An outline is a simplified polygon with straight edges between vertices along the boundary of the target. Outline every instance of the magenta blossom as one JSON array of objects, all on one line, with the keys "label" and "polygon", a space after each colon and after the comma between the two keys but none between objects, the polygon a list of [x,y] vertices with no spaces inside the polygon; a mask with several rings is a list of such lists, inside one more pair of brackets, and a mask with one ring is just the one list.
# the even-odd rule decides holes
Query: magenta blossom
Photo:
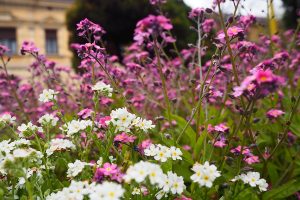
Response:
[{"label": "magenta blossom", "polygon": [[250,155],[252,156],[248,156],[244,158],[244,161],[249,164],[251,165],[251,164],[260,162],[259,159],[259,157],[258,156]]},{"label": "magenta blossom", "polygon": [[20,51],[22,55],[25,55],[26,53],[33,54],[37,54],[39,50],[35,45],[33,42],[28,41],[24,41],[22,44],[21,49]]},{"label": "magenta blossom", "polygon": [[150,4],[154,5],[163,4],[167,2],[167,0],[150,0]]},{"label": "magenta blossom", "polygon": [[[99,25],[92,22],[86,18],[85,19],[80,21],[77,25],[77,31],[79,31],[79,36],[84,37],[89,40],[93,35],[94,40],[96,41],[100,40],[102,35],[106,33],[104,29]],[[91,42],[90,40],[89,42]]]},{"label": "magenta blossom", "polygon": [[128,143],[133,143],[136,138],[136,136],[132,136],[127,134],[124,132],[122,132],[122,133],[115,136],[114,140],[115,142]]},{"label": "magenta blossom", "polygon": [[225,123],[221,123],[221,124],[214,126],[214,130],[221,133],[227,133],[229,130],[229,128]]},{"label": "magenta blossom", "polygon": [[[231,27],[230,26],[227,30],[227,34],[229,38],[233,38],[235,37],[242,36],[244,32],[244,30],[242,28],[235,26]],[[224,42],[225,40],[225,34],[226,33],[222,32],[218,34],[216,38],[218,40],[221,42]]]},{"label": "magenta blossom", "polygon": [[105,163],[102,168],[99,168],[100,173],[101,172],[106,176],[112,175],[117,173],[118,172],[117,167],[117,165],[115,164]]},{"label": "magenta blossom", "polygon": [[83,119],[85,119],[91,117],[91,116],[93,112],[93,110],[88,108],[81,110],[77,115]]},{"label": "magenta blossom", "polygon": [[286,112],[284,112],[281,110],[276,109],[272,109],[267,112],[267,117],[271,119],[276,118],[277,118],[285,113]]},{"label": "magenta blossom", "polygon": [[141,20],[137,23],[134,36],[134,40],[140,45],[148,41],[152,38],[156,38],[160,35],[163,39],[167,39],[167,41],[168,41],[172,40],[166,31],[172,30],[170,29],[174,28],[169,19],[161,15],[158,16],[150,15],[149,16]]},{"label": "magenta blossom", "polygon": [[265,96],[272,92],[284,82],[282,78],[272,73],[272,71],[268,69],[265,70],[261,69],[253,68],[255,69],[251,70],[252,75],[249,76],[245,78],[241,85],[234,88],[234,92],[233,95],[234,97],[238,97],[246,93],[252,96],[255,94],[255,91],[259,91],[259,94],[257,94],[257,97]]},{"label": "magenta blossom", "polygon": [[6,46],[2,45],[0,45],[0,56],[3,56],[5,53],[9,51],[9,50]]}]

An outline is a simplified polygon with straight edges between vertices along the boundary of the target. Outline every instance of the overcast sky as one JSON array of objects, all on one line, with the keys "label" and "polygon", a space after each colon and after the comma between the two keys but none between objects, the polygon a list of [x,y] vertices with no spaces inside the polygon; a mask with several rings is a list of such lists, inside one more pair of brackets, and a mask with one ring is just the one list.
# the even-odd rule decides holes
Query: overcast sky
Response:
[{"label": "overcast sky", "polygon": [[[243,5],[243,9],[240,5],[239,12],[240,14],[245,15],[250,14],[254,15],[258,17],[266,17],[267,13],[266,11],[267,7],[267,0],[241,0],[241,5]],[[186,4],[193,8],[198,7],[211,7],[212,3],[212,0],[184,0]],[[274,0],[274,6],[275,14],[277,18],[281,18],[284,12],[284,10],[282,0]],[[232,13],[234,8],[233,5],[232,1],[227,0],[226,3],[223,3],[222,8],[226,13]]]}]

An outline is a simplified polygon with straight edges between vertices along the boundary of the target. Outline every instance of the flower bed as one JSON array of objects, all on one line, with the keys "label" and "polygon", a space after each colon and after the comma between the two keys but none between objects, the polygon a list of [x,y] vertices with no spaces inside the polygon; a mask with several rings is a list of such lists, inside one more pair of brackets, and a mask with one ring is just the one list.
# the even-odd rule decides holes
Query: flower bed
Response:
[{"label": "flower bed", "polygon": [[[123,60],[107,53],[102,36],[107,33],[101,26],[84,18],[77,26],[78,35],[86,40],[86,44],[71,44],[81,59],[79,74],[74,75],[69,68],[58,66],[41,54],[33,42],[24,41],[20,53],[36,59],[29,68],[32,75],[31,80],[24,80],[9,74],[7,70],[10,59],[6,55],[7,47],[0,45],[1,68],[0,81],[1,94],[0,105],[0,126],[1,130],[0,155],[0,199],[44,199],[48,200],[69,199],[104,199],[174,199],[178,200],[199,199],[294,199],[300,189],[299,152],[300,118],[298,105],[300,101],[299,66],[300,62],[298,30],[290,30],[281,35],[262,36],[255,42],[247,39],[255,20],[253,16],[235,16],[236,11],[226,22],[220,6],[221,2],[215,1],[216,12],[209,8],[197,8],[190,11],[189,18],[196,23],[192,30],[199,36],[196,44],[190,44],[188,48],[179,51],[176,45],[176,36],[172,35],[173,24],[163,12],[141,19],[136,26],[133,43],[126,49]],[[159,8],[166,0],[151,0],[150,3]],[[235,9],[239,7],[239,1],[234,1]]]}]

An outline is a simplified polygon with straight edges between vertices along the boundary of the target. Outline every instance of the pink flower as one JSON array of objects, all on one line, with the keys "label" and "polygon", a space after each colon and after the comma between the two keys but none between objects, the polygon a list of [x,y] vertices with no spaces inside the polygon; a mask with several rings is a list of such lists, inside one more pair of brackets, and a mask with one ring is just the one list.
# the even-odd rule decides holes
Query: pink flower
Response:
[{"label": "pink flower", "polygon": [[227,133],[229,131],[229,127],[228,126],[227,127],[225,123],[221,123],[221,124],[214,126],[214,130],[218,132],[225,133]]},{"label": "pink flower", "polygon": [[25,55],[26,53],[33,54],[37,54],[39,50],[38,49],[33,42],[25,41],[22,44],[21,49],[21,51],[20,49],[22,55]]},{"label": "pink flower", "polygon": [[212,19],[206,19],[202,24],[202,28],[204,33],[208,33],[211,32],[211,31],[215,25],[215,21]]},{"label": "pink flower", "polygon": [[224,136],[222,137],[221,135],[221,138],[215,142],[214,141],[214,146],[217,147],[222,148],[226,146],[227,144],[226,145],[226,140]]},{"label": "pink flower", "polygon": [[134,36],[134,40],[140,45],[141,45],[145,42],[149,42],[150,38],[150,36],[155,37],[160,36],[168,42],[173,41],[173,38],[170,37],[166,31],[172,30],[173,26],[169,19],[161,15],[158,16],[150,15],[149,16],[141,20],[137,23]]},{"label": "pink flower", "polygon": [[259,161],[260,163],[259,158],[258,156],[251,155],[251,156],[244,158],[244,161],[249,164],[258,163]]},{"label": "pink flower", "polygon": [[189,198],[185,196],[180,196],[182,197],[178,197],[173,200],[192,200],[192,198]]},{"label": "pink flower", "polygon": [[106,122],[112,119],[111,118],[110,116],[106,116],[99,119],[99,126],[102,127],[106,127],[107,126]]},{"label": "pink flower", "polygon": [[140,145],[139,143],[138,150],[143,153],[144,149],[148,148],[152,143],[153,142],[149,139],[147,139],[143,141],[142,142]]},{"label": "pink flower", "polygon": [[273,118],[277,118],[285,113],[285,112],[282,111],[277,109],[272,109],[267,112],[267,117],[271,119]]},{"label": "pink flower", "polygon": [[187,151],[190,151],[192,149],[191,146],[187,145],[183,145],[183,147],[182,148]]},{"label": "pink flower", "polygon": [[9,51],[9,50],[6,46],[2,45],[0,45],[0,56],[3,56],[5,53]]},{"label": "pink flower", "polygon": [[[237,37],[238,36],[242,36],[244,32],[244,30],[242,28],[235,26],[231,27],[230,26],[227,30],[227,34],[229,38]],[[220,32],[217,36],[216,39],[220,41],[220,42],[224,42],[225,40],[224,41],[225,37],[225,33],[224,32]]]},{"label": "pink flower", "polygon": [[[92,22],[86,18],[85,19],[80,21],[77,25],[77,31],[79,31],[79,34],[77,35],[88,38],[91,36],[93,36],[94,40],[96,41],[100,40],[102,35],[106,33],[104,29],[99,25]],[[89,42],[91,42],[90,40]]]},{"label": "pink flower", "polygon": [[205,8],[196,8],[192,9],[189,13],[189,18],[191,19],[195,19],[199,17],[203,16],[203,15],[205,12]]},{"label": "pink flower", "polygon": [[127,134],[124,132],[122,132],[122,133],[115,136],[114,140],[115,142],[128,143],[133,143],[136,138],[136,136],[131,136]]},{"label": "pink flower", "polygon": [[93,112],[94,111],[88,108],[81,110],[77,115],[83,119],[85,119],[89,117],[91,117],[91,115]]},{"label": "pink flower", "polygon": [[117,173],[118,172],[117,167],[117,165],[115,164],[105,163],[102,168],[99,168],[100,173],[101,172],[106,176],[112,175]]},{"label": "pink flower", "polygon": [[[230,152],[236,154],[240,154],[241,152],[242,147],[239,145],[239,146],[235,148],[230,150]],[[242,155],[243,154],[244,155],[248,155],[250,152],[249,148],[244,146],[243,149]]]},{"label": "pink flower", "polygon": [[167,2],[167,0],[150,0],[150,4],[155,5],[159,4],[163,4]]}]

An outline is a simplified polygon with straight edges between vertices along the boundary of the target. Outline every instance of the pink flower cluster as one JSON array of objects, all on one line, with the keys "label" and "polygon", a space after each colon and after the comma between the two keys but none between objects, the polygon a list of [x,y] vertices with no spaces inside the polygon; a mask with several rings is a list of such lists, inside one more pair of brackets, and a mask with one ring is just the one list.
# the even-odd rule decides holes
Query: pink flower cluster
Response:
[{"label": "pink flower cluster", "polygon": [[122,182],[124,174],[121,171],[119,167],[115,164],[108,163],[104,163],[102,167],[96,169],[96,171],[94,175],[94,181],[101,183],[102,182],[106,179],[111,180],[117,181],[118,182]]},{"label": "pink flower cluster", "polygon": [[269,69],[264,70],[259,68],[253,68],[255,69],[251,70],[251,75],[245,78],[241,84],[241,85],[234,88],[234,92],[233,95],[234,97],[238,97],[242,95],[252,96],[256,96],[256,98],[260,98],[261,97],[266,96],[270,93],[276,90],[279,86],[283,84],[284,82],[283,78],[276,75]]},{"label": "pink flower cluster", "polygon": [[171,30],[173,27],[169,19],[164,16],[160,15],[159,16],[149,15],[149,16],[141,20],[137,23],[134,35],[134,40],[140,45],[144,44],[143,43],[151,41],[151,37],[153,39],[158,39],[159,36],[167,42],[172,42],[176,41],[170,36],[169,36],[167,31]]}]

